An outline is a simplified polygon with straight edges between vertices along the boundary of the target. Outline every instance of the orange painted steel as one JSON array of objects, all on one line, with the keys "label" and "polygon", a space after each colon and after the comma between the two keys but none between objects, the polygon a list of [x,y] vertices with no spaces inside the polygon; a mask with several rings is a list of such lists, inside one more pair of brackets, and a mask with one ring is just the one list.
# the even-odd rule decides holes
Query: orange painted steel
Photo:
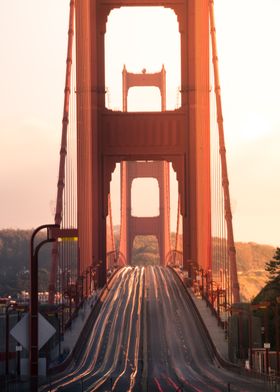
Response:
[{"label": "orange painted steel", "polygon": [[[103,286],[106,281],[106,218],[108,214],[108,198],[111,175],[117,162],[142,160],[171,162],[176,173],[178,181],[183,225],[183,261],[185,269],[191,263],[206,270],[211,267],[210,180],[210,136],[209,101],[209,12],[207,0],[177,0],[176,2],[164,0],[76,0],[77,90],[78,142],[78,227],[79,233],[80,267],[82,271],[92,264],[98,267],[98,286]],[[105,108],[105,57],[104,40],[107,19],[111,10],[124,6],[164,6],[172,9],[177,15],[181,40],[181,106],[178,110],[153,113],[132,113],[114,112]]]},{"label": "orange painted steel", "polygon": [[[127,161],[121,163],[122,194],[121,205],[121,230],[120,253],[124,258],[128,264],[132,264],[132,251],[134,239],[138,235],[155,235],[159,244],[159,252],[161,264],[165,265],[167,256],[170,251],[170,199],[169,172],[169,163],[164,161]],[[140,217],[132,216],[131,205],[131,189],[133,180],[137,178],[153,178],[157,179],[159,188],[159,215],[154,217]],[[166,109],[166,72],[163,65],[161,71],[156,73],[147,73],[145,69],[139,74],[128,72],[124,66],[122,74],[122,84],[123,112],[127,112],[127,98],[129,88],[136,86],[155,86],[159,88],[161,95],[161,109],[163,113]],[[150,129],[147,126],[146,131]]]},{"label": "orange painted steel", "polygon": [[160,91],[161,95],[161,110],[162,112],[166,110],[166,71],[163,64],[160,72],[152,73],[147,73],[145,68],[142,71],[142,73],[134,73],[128,72],[125,65],[124,65],[122,73],[122,84],[123,88],[122,92],[123,96],[123,111],[127,113],[127,100],[128,92],[129,88],[137,86],[146,86],[144,87],[151,86],[158,87]]},{"label": "orange painted steel", "polygon": [[[96,228],[93,230],[94,225],[93,220],[97,219],[95,211],[99,208],[96,184],[98,165],[97,145],[93,141],[93,134],[92,130],[96,129],[97,125],[96,103],[93,98],[91,83],[91,74],[95,74],[94,63],[91,58],[90,41],[90,1],[76,2],[76,19],[75,23],[76,31],[76,86],[77,108],[77,196],[79,244],[79,254],[80,274],[92,266],[96,266],[100,260],[97,243],[99,235]],[[92,23],[95,23],[93,14]],[[103,241],[106,243],[106,236]],[[92,191],[95,186],[95,192]],[[92,215],[94,210],[95,216]]]},{"label": "orange painted steel", "polygon": [[227,169],[226,152],[224,136],[223,118],[221,98],[221,91],[219,77],[218,60],[216,38],[216,32],[214,14],[214,0],[209,0],[209,9],[210,21],[211,35],[213,58],[214,73],[216,98],[217,114],[217,118],[219,133],[219,141],[221,161],[222,178],[222,182],[224,194],[225,210],[225,216],[227,231],[227,245],[230,262],[230,269],[233,298],[233,302],[240,302],[239,287],[237,272],[236,253],[234,241],[233,229],[229,187],[229,183]]},{"label": "orange painted steel", "polygon": [[[155,235],[159,244],[159,253],[161,265],[165,265],[167,257],[170,251],[170,206],[169,199],[170,195],[169,176],[169,166],[168,162],[162,161],[153,161],[149,162],[141,161],[131,161],[127,162],[122,162],[121,169],[122,194],[121,207],[121,223],[120,246],[120,252],[126,260],[127,264],[131,264],[132,260],[132,255],[133,241],[137,235]],[[132,183],[135,178],[146,178],[148,177],[157,179],[159,188],[159,215],[151,217],[141,217],[133,216],[131,210],[131,191]]]}]

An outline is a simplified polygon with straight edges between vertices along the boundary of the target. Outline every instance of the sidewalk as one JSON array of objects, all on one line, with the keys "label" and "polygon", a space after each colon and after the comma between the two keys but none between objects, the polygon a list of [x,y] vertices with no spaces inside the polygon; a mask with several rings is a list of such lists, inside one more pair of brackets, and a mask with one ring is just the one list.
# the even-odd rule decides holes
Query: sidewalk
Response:
[{"label": "sidewalk", "polygon": [[72,321],[71,325],[64,334],[64,339],[61,343],[61,347],[62,351],[65,350],[69,350],[70,353],[73,349],[87,320],[94,305],[99,295],[95,292],[91,297],[84,301],[83,305],[80,309],[76,318]]},{"label": "sidewalk", "polygon": [[221,357],[228,361],[228,341],[226,340],[225,333],[224,329],[218,325],[218,319],[214,316],[204,300],[194,295],[193,291],[189,287],[187,289],[191,296],[205,324],[215,346],[218,352]]},{"label": "sidewalk", "polygon": [[61,356],[59,359],[59,343],[52,351],[52,357],[56,358],[51,365],[55,365],[63,360],[71,353],[75,346],[83,328],[86,323],[88,319],[92,309],[98,298],[98,292],[94,292],[92,296],[85,300],[81,308],[79,309],[77,317],[73,319],[70,327],[65,331],[63,339],[60,344],[60,350]]}]

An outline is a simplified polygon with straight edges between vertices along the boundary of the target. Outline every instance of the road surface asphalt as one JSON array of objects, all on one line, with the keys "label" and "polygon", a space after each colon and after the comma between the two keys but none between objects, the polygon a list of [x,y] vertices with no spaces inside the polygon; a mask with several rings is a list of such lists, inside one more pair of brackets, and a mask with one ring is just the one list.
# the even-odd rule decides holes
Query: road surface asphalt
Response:
[{"label": "road surface asphalt", "polygon": [[123,392],[127,391],[144,392],[194,391],[198,392],[239,391],[250,391],[254,392],[266,390],[263,381],[245,377],[223,366],[216,356],[205,330],[193,307],[193,304],[177,275],[170,268],[146,266],[148,267],[124,267],[116,275],[80,356],[66,371],[59,375],[46,387],[41,387],[39,391],[108,391]]}]

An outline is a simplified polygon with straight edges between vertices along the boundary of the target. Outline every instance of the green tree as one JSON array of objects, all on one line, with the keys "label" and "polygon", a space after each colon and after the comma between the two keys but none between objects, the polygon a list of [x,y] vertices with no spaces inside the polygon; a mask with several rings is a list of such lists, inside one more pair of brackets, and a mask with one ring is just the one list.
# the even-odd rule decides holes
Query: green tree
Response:
[{"label": "green tree", "polygon": [[265,269],[268,274],[268,282],[273,282],[276,278],[280,276],[280,248],[277,247],[274,255],[272,259],[265,264]]}]

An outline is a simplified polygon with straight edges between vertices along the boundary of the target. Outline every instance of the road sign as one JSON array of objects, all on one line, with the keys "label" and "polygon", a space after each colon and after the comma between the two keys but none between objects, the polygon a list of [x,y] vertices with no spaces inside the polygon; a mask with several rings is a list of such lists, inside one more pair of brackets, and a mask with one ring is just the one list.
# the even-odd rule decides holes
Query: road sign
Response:
[{"label": "road sign", "polygon": [[[10,333],[25,349],[29,350],[29,313],[27,313],[15,326],[10,332]],[[44,346],[51,337],[55,334],[56,330],[39,312],[38,317],[38,346],[39,350]]]},{"label": "road sign", "polygon": [[270,349],[270,343],[264,343],[264,348],[266,349]]}]

